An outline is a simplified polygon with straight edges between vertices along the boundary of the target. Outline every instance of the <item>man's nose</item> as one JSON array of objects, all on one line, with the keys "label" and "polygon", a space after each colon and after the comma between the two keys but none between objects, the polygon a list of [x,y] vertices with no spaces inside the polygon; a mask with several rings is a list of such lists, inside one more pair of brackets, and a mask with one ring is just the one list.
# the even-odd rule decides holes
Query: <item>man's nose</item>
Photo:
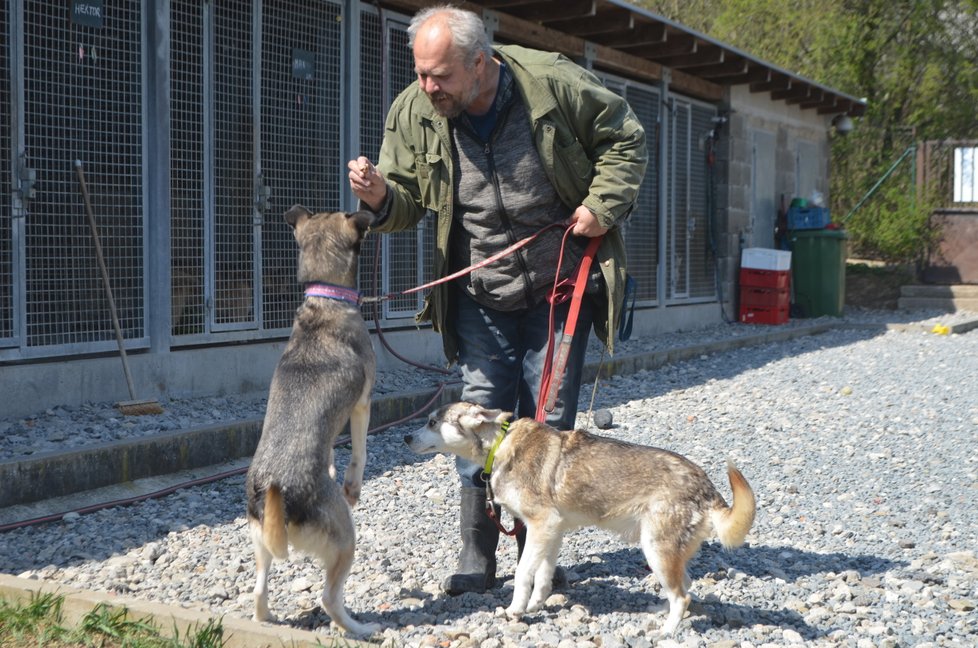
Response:
[{"label": "man's nose", "polygon": [[423,76],[419,76],[419,84],[424,92],[431,94],[438,91],[438,86],[436,82],[429,77]]}]

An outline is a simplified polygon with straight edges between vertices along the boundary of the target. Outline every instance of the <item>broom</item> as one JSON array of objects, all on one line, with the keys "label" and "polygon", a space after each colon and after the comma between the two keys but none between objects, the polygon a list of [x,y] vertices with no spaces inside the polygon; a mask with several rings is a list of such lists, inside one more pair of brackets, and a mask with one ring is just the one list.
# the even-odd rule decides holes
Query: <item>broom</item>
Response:
[{"label": "broom", "polygon": [[116,338],[120,353],[127,385],[131,400],[118,402],[114,406],[123,414],[133,416],[164,413],[162,407],[155,399],[136,400],[135,392],[115,303],[92,209],[81,160],[75,160],[75,166],[81,190],[85,205],[87,218],[92,237],[103,284],[110,310]]}]

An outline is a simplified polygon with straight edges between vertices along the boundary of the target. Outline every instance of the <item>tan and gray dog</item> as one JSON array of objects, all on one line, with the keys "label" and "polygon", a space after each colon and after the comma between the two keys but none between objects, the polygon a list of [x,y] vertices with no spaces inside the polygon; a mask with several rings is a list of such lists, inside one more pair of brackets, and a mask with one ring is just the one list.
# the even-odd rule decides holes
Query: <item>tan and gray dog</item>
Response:
[{"label": "tan and gray dog", "polygon": [[751,487],[737,468],[728,463],[728,476],[733,493],[733,504],[729,507],[701,468],[677,453],[576,431],[561,431],[526,417],[507,425],[510,413],[466,403],[454,403],[436,410],[418,431],[404,440],[416,453],[448,452],[483,464],[492,453],[489,485],[495,501],[527,525],[526,545],[516,570],[513,599],[506,612],[514,617],[541,609],[548,595],[563,534],[590,525],[618,532],[626,542],[637,542],[667,595],[670,613],[661,630],[666,634],[675,633],[689,602],[686,565],[705,539],[716,535],[725,548],[741,545],[755,518],[755,500]]},{"label": "tan and gray dog", "polygon": [[[299,245],[298,281],[306,286],[306,298],[296,311],[292,334],[272,377],[261,437],[247,475],[247,516],[254,544],[257,573],[254,620],[272,620],[268,607],[267,579],[272,558],[287,559],[290,547],[318,558],[325,570],[326,584],[320,601],[334,623],[347,632],[364,636],[376,632],[380,625],[359,623],[348,614],[343,601],[343,587],[354,560],[355,530],[351,509],[359,499],[366,458],[366,440],[376,363],[371,341],[362,317],[356,285],[360,244],[373,218],[368,212],[313,214],[297,204],[284,215]],[[337,483],[333,455],[334,442],[349,420],[352,452],[341,489]]]}]

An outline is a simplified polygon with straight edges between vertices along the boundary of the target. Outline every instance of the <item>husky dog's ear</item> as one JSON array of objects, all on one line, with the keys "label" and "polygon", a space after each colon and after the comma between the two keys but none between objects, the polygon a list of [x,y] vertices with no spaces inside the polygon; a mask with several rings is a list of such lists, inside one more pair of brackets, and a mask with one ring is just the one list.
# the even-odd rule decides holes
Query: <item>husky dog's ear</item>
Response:
[{"label": "husky dog's ear", "polygon": [[373,212],[362,210],[349,214],[348,216],[354,223],[362,235],[376,220],[376,216]]},{"label": "husky dog's ear", "polygon": [[475,405],[470,405],[468,411],[459,417],[459,421],[465,428],[472,429],[488,423],[500,423],[509,418],[509,413],[505,412],[500,409],[490,409]]},{"label": "husky dog's ear", "polygon": [[301,205],[295,204],[285,213],[284,218],[287,223],[294,229],[298,227],[305,219],[307,219],[313,215],[310,211]]}]

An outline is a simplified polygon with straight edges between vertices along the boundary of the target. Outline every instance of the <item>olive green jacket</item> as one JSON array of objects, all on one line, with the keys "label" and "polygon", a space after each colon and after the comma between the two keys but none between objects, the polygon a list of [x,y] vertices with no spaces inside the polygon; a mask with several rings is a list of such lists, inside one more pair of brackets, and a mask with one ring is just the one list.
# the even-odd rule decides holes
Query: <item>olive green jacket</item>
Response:
[{"label": "olive green jacket", "polygon": [[[596,255],[607,289],[595,312],[595,331],[611,352],[620,316],[625,282],[625,247],[617,223],[631,212],[645,171],[647,160],[644,129],[626,102],[605,87],[588,71],[559,54],[512,46],[499,46],[495,52],[510,67],[528,111],[542,167],[563,203],[572,211],[582,204],[589,208],[608,231]],[[378,165],[388,184],[389,215],[373,229],[386,233],[413,227],[430,210],[436,217],[435,277],[445,277],[448,266],[449,234],[453,221],[453,146],[448,119],[437,114],[416,81],[398,96],[389,110]],[[434,288],[417,320],[429,320],[442,335],[446,357],[451,363],[457,359],[456,333],[449,318],[448,290],[445,283]]]}]

